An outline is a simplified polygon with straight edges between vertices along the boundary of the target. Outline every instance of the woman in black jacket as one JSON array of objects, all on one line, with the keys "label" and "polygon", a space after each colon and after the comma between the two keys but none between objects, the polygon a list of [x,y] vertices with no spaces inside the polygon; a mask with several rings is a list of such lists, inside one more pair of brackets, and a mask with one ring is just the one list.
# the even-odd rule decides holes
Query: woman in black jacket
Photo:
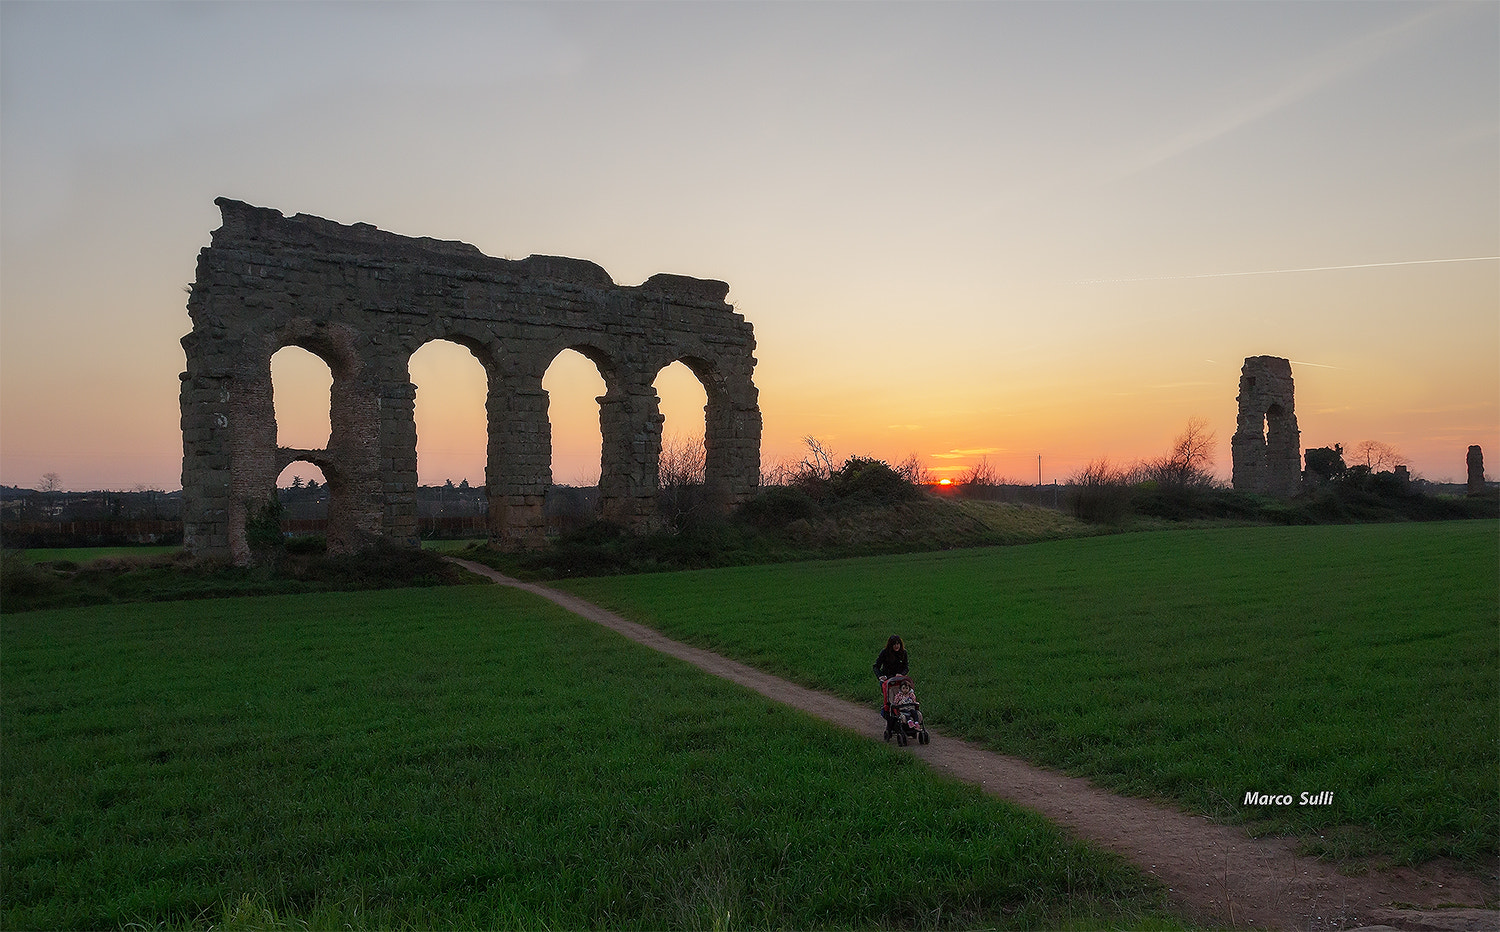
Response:
[{"label": "woman in black jacket", "polygon": [[882,684],[890,677],[896,675],[906,675],[909,670],[909,659],[902,640],[898,635],[892,635],[888,640],[886,647],[880,652],[874,665],[873,669]]}]

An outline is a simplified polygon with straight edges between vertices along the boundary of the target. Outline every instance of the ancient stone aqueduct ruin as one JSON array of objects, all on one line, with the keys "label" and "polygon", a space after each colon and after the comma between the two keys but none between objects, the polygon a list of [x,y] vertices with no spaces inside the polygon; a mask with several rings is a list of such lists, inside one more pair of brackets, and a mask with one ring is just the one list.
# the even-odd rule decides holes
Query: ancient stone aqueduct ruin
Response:
[{"label": "ancient stone aqueduct ruin", "polygon": [[[543,499],[551,480],[551,432],[543,376],[558,352],[573,348],[596,363],[607,387],[599,399],[602,440],[600,499],[603,517],[640,530],[654,521],[663,418],[653,381],[667,364],[685,362],[706,388],[706,483],[712,500],[725,510],[753,494],[759,483],[761,416],[754,382],[753,327],[724,301],[729,287],[722,282],[659,273],[638,286],[617,286],[601,267],[584,260],[536,255],[517,261],[489,257],[467,243],[395,235],[366,224],[347,225],[219,198],[224,223],[201,252],[188,306],[194,327],[182,341],[188,359],[181,386],[185,544],[192,553],[247,562],[252,558],[247,526],[276,496],[276,480],[287,464],[304,460],[323,471],[330,494],[327,538],[330,552],[351,552],[381,540],[416,544],[417,439],[408,362],[415,350],[435,339],[468,347],[487,372],[488,445],[485,478],[490,540],[516,549],[544,544]],[[1231,442],[1233,488],[1287,499],[1301,487],[1301,461],[1291,365],[1284,357],[1246,357],[1239,384],[1237,428]],[[276,351],[295,344],[325,360],[332,373],[329,440],[320,450],[278,447],[270,362]],[[1483,485],[1481,453],[1470,448],[1470,486]]]},{"label": "ancient stone aqueduct ruin", "polygon": [[1245,358],[1239,385],[1237,427],[1231,441],[1232,483],[1234,489],[1281,498],[1290,498],[1299,490],[1301,479],[1300,433],[1295,415],[1293,378],[1289,360],[1269,355]]},{"label": "ancient stone aqueduct ruin", "polygon": [[[751,495],[758,485],[762,420],[754,384],[753,327],[726,302],[726,283],[660,273],[638,286],[617,286],[603,269],[589,261],[545,256],[514,260],[488,257],[466,243],[395,235],[366,224],[345,225],[305,214],[286,218],[277,211],[219,198],[223,222],[199,257],[188,306],[193,330],[182,340],[188,364],[181,378],[185,542],[191,553],[250,561],[247,526],[276,496],[276,478],[294,460],[315,464],[324,474],[330,495],[327,538],[330,552],[350,552],[380,540],[416,543],[417,438],[408,361],[429,340],[448,340],[468,347],[487,372],[488,447],[485,480],[490,538],[503,546],[524,547],[543,543],[543,497],[550,482],[551,436],[543,374],[561,350],[575,349],[596,363],[607,387],[599,400],[602,438],[601,506],[604,517],[638,529],[653,521],[663,420],[653,383],[661,369],[679,360],[690,368],[706,388],[706,482],[712,498],[725,509]],[[329,438],[321,450],[278,447],[272,395],[271,356],[285,346],[301,346],[325,360],[332,373]]]}]

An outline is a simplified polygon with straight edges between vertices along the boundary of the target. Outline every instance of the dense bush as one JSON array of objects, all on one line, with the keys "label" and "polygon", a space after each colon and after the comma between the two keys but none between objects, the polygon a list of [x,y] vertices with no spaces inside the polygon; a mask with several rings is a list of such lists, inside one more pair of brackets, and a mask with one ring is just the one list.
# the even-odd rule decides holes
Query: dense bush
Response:
[{"label": "dense bush", "polygon": [[1089,463],[1071,478],[1067,494],[1068,508],[1075,518],[1094,524],[1121,525],[1131,512],[1131,492],[1126,474],[1105,460],[1098,460]]},{"label": "dense bush", "polygon": [[811,474],[799,477],[795,485],[823,508],[845,508],[869,505],[890,505],[919,498],[924,494],[898,471],[882,460],[851,455],[840,467],[825,475]]},{"label": "dense bush", "polygon": [[737,519],[753,527],[763,530],[781,529],[798,520],[814,520],[822,515],[822,510],[809,494],[800,488],[787,486],[777,486],[766,489],[740,506],[736,513]]}]

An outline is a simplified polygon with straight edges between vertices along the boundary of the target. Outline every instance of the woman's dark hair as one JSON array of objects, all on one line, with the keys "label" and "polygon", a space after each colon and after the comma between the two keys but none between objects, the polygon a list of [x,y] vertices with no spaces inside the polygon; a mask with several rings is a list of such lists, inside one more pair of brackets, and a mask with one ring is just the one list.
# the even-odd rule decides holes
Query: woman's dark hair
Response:
[{"label": "woman's dark hair", "polygon": [[894,649],[899,644],[904,650],[904,643],[900,637],[900,636],[892,634],[888,640],[887,648]]}]

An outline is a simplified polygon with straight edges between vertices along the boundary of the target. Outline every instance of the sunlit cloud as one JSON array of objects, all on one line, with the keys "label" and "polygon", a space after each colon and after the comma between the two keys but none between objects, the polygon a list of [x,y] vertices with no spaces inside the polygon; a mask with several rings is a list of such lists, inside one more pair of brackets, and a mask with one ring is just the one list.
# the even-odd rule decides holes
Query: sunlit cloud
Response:
[{"label": "sunlit cloud", "polygon": [[984,448],[962,449],[954,449],[944,453],[936,453],[930,454],[933,458],[944,459],[953,459],[1002,453],[1005,448],[989,447]]}]

